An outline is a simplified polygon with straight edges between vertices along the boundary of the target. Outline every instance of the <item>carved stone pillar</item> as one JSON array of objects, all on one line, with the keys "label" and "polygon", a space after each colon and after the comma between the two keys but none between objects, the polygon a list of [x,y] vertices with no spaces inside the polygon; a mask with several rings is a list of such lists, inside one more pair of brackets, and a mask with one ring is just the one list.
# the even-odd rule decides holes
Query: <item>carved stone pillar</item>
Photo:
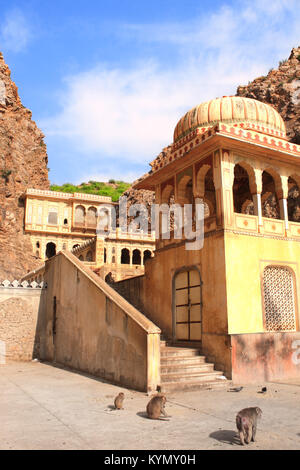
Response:
[{"label": "carved stone pillar", "polygon": [[286,231],[289,227],[288,214],[288,207],[287,203],[288,193],[288,176],[281,175],[280,179],[281,181],[281,187],[276,186],[276,192],[279,202],[280,213],[280,217],[285,223],[285,227]]},{"label": "carved stone pillar", "polygon": [[262,193],[262,171],[259,169],[255,169],[254,172],[254,179],[253,183],[250,179],[250,188],[253,200],[254,206],[254,213],[258,218],[258,225],[261,226],[263,225],[262,218],[261,191]]}]

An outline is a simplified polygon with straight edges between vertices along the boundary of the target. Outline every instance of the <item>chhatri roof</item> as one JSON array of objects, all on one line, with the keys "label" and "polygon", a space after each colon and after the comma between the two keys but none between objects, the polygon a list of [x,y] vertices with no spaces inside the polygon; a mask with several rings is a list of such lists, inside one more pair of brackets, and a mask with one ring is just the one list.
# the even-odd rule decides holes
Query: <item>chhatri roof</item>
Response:
[{"label": "chhatri roof", "polygon": [[211,100],[200,104],[189,111],[181,118],[176,126],[174,133],[174,142],[176,142],[197,128],[205,128],[210,127],[220,122],[227,123],[246,124],[256,124],[256,128],[260,127],[260,132],[270,135],[276,135],[282,138],[286,138],[286,130],[284,122],[279,113],[271,106],[254,99],[234,96],[226,96]]},{"label": "chhatri roof", "polygon": [[[185,157],[198,147],[209,148],[215,138],[230,139],[235,146],[246,144],[256,147],[256,152],[275,151],[278,156],[290,159],[295,163],[294,157],[300,157],[300,145],[292,143],[287,140],[284,121],[276,110],[271,106],[254,99],[233,96],[215,99],[201,104],[186,113],[176,126],[174,134],[174,142],[163,150],[150,164],[151,170],[132,184],[134,189],[152,189],[160,181],[160,177],[167,177],[168,169],[172,173],[176,167],[184,165]],[[193,152],[192,160],[196,162],[197,155]]]}]

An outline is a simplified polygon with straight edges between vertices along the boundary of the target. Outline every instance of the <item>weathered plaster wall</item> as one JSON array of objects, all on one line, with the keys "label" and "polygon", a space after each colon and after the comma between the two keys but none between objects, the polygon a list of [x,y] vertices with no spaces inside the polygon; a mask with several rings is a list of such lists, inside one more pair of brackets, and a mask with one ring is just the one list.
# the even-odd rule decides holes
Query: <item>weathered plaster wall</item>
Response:
[{"label": "weathered plaster wall", "polygon": [[156,388],[160,381],[160,330],[112,289],[101,279],[87,268],[72,254],[63,252],[46,262],[44,279],[47,283],[46,306],[43,328],[44,332],[41,351],[42,358],[102,377],[116,383],[144,391]]},{"label": "weathered plaster wall", "polygon": [[173,307],[172,283],[176,271],[184,267],[197,267],[200,271],[202,282],[202,299],[203,303],[202,312],[202,350],[209,360],[215,363],[217,368],[223,370],[229,377],[231,373],[231,361],[230,340],[227,329],[227,321],[225,265],[224,243],[223,232],[221,231],[210,236],[205,237],[203,250],[187,251],[184,243],[177,245],[176,249],[169,247],[156,251],[154,258],[147,261],[145,265],[145,275],[117,283],[116,287],[119,292],[160,327],[167,339],[172,339]]},{"label": "weathered plaster wall", "polygon": [[5,353],[3,353],[2,362],[15,361],[28,361],[39,356],[40,342],[38,327],[38,321],[42,306],[42,296],[44,291],[40,289],[24,288],[0,287],[0,340]]},{"label": "weathered plaster wall", "polygon": [[267,381],[272,381],[300,377],[300,332],[280,332],[266,333],[235,335],[231,336],[232,348],[232,377],[234,382],[239,383],[263,383]]}]

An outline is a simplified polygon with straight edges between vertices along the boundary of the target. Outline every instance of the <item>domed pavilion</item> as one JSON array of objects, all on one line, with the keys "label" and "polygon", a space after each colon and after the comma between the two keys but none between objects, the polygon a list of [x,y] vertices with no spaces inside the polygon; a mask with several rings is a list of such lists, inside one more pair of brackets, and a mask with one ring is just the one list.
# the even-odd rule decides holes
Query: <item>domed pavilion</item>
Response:
[{"label": "domed pavilion", "polygon": [[161,329],[169,345],[181,345],[197,347],[217,369],[236,382],[255,382],[300,376],[300,366],[297,360],[297,346],[300,342],[299,292],[300,272],[300,146],[287,141],[285,125],[279,113],[271,106],[249,98],[227,96],[202,103],[187,112],[175,126],[173,142],[151,163],[151,170],[134,184],[135,189],[155,190],[156,204],[163,205],[177,204],[181,207],[192,205],[195,226],[197,205],[204,205],[203,245],[196,249],[187,249],[185,233],[180,240],[172,230],[169,238],[164,237],[162,214],[158,217],[159,233],[156,243],[155,257],[146,263],[145,274],[139,281],[138,299],[140,307]]}]

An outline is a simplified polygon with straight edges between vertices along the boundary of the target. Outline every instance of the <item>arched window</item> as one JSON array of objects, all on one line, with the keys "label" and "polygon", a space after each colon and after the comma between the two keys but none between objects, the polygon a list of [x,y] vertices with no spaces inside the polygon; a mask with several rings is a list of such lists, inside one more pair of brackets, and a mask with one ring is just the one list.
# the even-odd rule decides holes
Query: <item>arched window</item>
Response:
[{"label": "arched window", "polygon": [[254,206],[250,189],[249,176],[246,170],[240,165],[236,163],[234,170],[233,194],[234,206],[234,211],[237,213],[246,213],[254,215]]},{"label": "arched window", "polygon": [[55,243],[51,242],[48,242],[46,246],[46,258],[48,259],[56,255],[56,247]]},{"label": "arched window", "polygon": [[288,183],[288,217],[290,221],[299,222],[300,222],[300,197],[299,184],[296,180],[289,176]]},{"label": "arched window", "polygon": [[136,249],[133,251],[132,264],[136,265],[140,265],[141,263],[141,254],[140,250]]},{"label": "arched window", "polygon": [[80,206],[76,206],[75,211],[75,224],[78,225],[84,225],[85,223],[85,209],[84,207],[79,205]]},{"label": "arched window", "polygon": [[97,209],[94,207],[89,207],[87,213],[87,224],[89,228],[96,228],[97,224]]},{"label": "arched window", "polygon": [[198,194],[198,198],[203,200],[204,208],[204,218],[210,217],[215,214],[216,203],[215,188],[213,178],[213,173],[212,168],[210,164],[203,164],[200,168],[197,174],[196,181],[196,193]]},{"label": "arched window", "polygon": [[108,249],[104,248],[104,263],[108,262],[107,261],[107,250]]},{"label": "arched window", "polygon": [[143,264],[145,264],[145,262],[149,259],[151,259],[152,254],[150,250],[145,250],[143,254]]},{"label": "arched window", "polygon": [[267,331],[278,331],[287,330],[294,331],[296,328],[295,301],[295,296],[294,277],[293,273],[289,268],[282,266],[272,266],[274,265],[265,267],[263,274],[263,292],[265,316],[265,327]]},{"label": "arched window", "polygon": [[128,249],[124,248],[123,248],[121,252],[121,264],[130,264],[130,253]]},{"label": "arched window", "polygon": [[80,254],[79,259],[80,261],[84,261],[84,257],[81,255]]},{"label": "arched window", "polygon": [[280,212],[278,200],[276,193],[274,177],[267,171],[262,172],[262,194],[261,198],[262,208],[263,217],[278,219],[280,219]]},{"label": "arched window", "polygon": [[193,202],[193,191],[192,176],[186,174],[180,178],[178,185],[178,202],[183,205],[186,204],[192,204]]},{"label": "arched window", "polygon": [[110,221],[110,211],[105,207],[101,207],[99,208],[98,217],[98,229],[101,231],[107,231],[109,227]]},{"label": "arched window", "polygon": [[93,256],[92,251],[88,251],[87,255],[86,256],[86,261],[91,262],[93,261]]},{"label": "arched window", "polygon": [[48,224],[55,225],[57,225],[58,221],[58,212],[57,208],[51,207],[49,208],[48,217]]}]

